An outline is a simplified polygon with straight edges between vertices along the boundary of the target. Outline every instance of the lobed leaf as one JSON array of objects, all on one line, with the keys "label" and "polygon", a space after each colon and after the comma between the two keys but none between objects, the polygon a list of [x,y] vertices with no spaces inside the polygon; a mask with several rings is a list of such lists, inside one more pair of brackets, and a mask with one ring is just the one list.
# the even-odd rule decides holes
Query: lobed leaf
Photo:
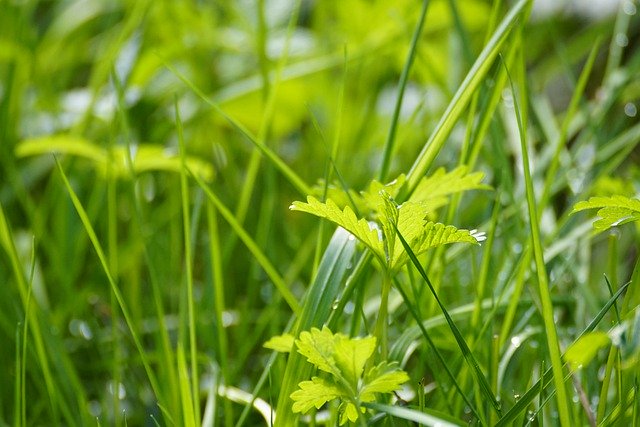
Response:
[{"label": "lobed leaf", "polygon": [[294,402],[292,409],[294,413],[306,413],[313,407],[319,409],[327,402],[343,395],[342,391],[334,382],[317,377],[313,377],[311,381],[304,381],[299,384],[299,389],[293,392],[290,396]]},{"label": "lobed leaf", "polygon": [[389,363],[384,361],[378,365],[371,368],[367,373],[364,380],[364,385],[360,392],[360,400],[363,402],[371,402],[375,400],[375,393],[390,393],[400,389],[402,384],[409,380],[408,374],[399,368],[396,362]]},{"label": "lobed leaf", "polygon": [[[358,411],[355,405],[351,402],[347,401],[343,401],[340,405],[338,409],[339,415],[340,413],[339,425],[343,425],[347,423],[347,421],[353,422],[357,421],[359,416]],[[364,408],[360,408],[360,412],[363,413],[367,410]]]},{"label": "lobed leaf", "polygon": [[364,338],[358,338],[350,339],[344,336],[338,335],[338,339],[336,340],[334,357],[337,365],[343,375],[354,387],[357,386],[358,380],[361,376],[366,362],[374,352],[376,345],[376,338],[372,336]]},{"label": "lobed leaf", "polygon": [[624,224],[630,222],[640,220],[640,200],[617,195],[609,197],[592,197],[587,201],[578,202],[571,213],[589,209],[598,209],[597,215],[600,217],[593,225],[596,231],[604,231],[612,227]]},{"label": "lobed leaf", "polygon": [[330,198],[324,203],[311,196],[307,196],[307,203],[297,201],[293,202],[289,209],[304,212],[329,220],[340,226],[352,234],[373,251],[375,255],[384,261],[384,251],[382,242],[377,229],[373,227],[364,219],[358,219],[352,209],[348,206],[341,210]]},{"label": "lobed leaf", "polygon": [[263,344],[263,347],[274,350],[280,352],[287,353],[291,351],[295,343],[295,337],[290,334],[284,334],[273,337]]},{"label": "lobed leaf", "polygon": [[[421,233],[417,238],[409,233],[410,229],[406,228],[404,232],[401,229],[402,223],[397,224],[399,231],[412,248],[415,255],[419,255],[432,248],[446,244],[459,243],[464,243],[479,244],[479,238],[469,230],[462,229],[458,229],[454,226],[428,221],[422,228]],[[396,256],[392,262],[392,268],[398,268],[403,265],[407,258],[407,253],[398,249],[395,252]],[[396,243],[397,246],[403,246],[399,239]]]},{"label": "lobed leaf", "polygon": [[607,333],[600,331],[596,331],[585,334],[573,343],[565,352],[564,357],[565,361],[569,364],[572,370],[575,371],[591,362],[592,360],[600,349],[610,344],[611,340]]},{"label": "lobed leaf", "polygon": [[299,353],[306,357],[309,362],[316,366],[321,370],[339,376],[340,372],[336,364],[334,356],[336,345],[336,339],[340,334],[335,335],[330,331],[328,327],[324,326],[321,330],[313,327],[310,332],[305,331],[300,334],[300,339],[295,341]]},{"label": "lobed leaf", "polygon": [[422,201],[437,200],[455,193],[471,190],[484,190],[491,189],[490,186],[481,183],[485,173],[479,172],[468,173],[468,167],[464,165],[458,167],[448,173],[444,168],[440,168],[429,177],[424,177],[418,185],[410,199],[414,201]]}]

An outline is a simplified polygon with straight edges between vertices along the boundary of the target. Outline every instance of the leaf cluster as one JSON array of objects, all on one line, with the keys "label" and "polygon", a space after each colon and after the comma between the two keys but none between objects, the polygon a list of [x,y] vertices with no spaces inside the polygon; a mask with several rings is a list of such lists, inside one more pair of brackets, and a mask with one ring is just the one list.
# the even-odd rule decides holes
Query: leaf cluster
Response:
[{"label": "leaf cluster", "polygon": [[[299,382],[299,389],[293,392],[290,396],[294,403],[292,408],[294,412],[305,413],[314,408],[319,409],[327,402],[337,399],[341,401],[339,408],[341,426],[348,421],[355,422],[365,410],[360,404],[375,401],[376,393],[390,393],[399,389],[401,385],[409,379],[408,375],[398,367],[397,363],[384,361],[377,365],[365,370],[365,364],[373,354],[376,347],[376,338],[371,336],[360,338],[350,338],[340,333],[333,333],[326,325],[320,330],[316,328],[301,333],[299,339],[295,340],[297,351],[319,370],[330,375],[312,377],[310,381]],[[264,346],[282,351],[287,351],[286,343],[292,343],[290,334],[270,339]]]},{"label": "leaf cluster", "polygon": [[[448,173],[442,168],[436,171],[432,176],[423,178],[410,199],[398,205],[395,200],[407,180],[403,174],[387,185],[373,180],[366,190],[357,195],[353,193],[347,195],[353,206],[345,205],[347,197],[331,192],[324,203],[313,196],[307,196],[307,202],[294,201],[290,209],[309,213],[328,220],[344,228],[365,244],[388,270],[395,271],[401,268],[408,259],[401,243],[396,237],[396,229],[410,245],[413,252],[418,256],[431,248],[446,244],[462,242],[477,244],[484,239],[482,234],[429,220],[429,216],[438,208],[446,204],[450,195],[468,190],[490,188],[480,183],[484,175],[480,172],[468,173],[467,167],[461,166]],[[366,215],[372,219],[368,221],[365,216],[357,216],[356,212]],[[334,194],[338,202],[331,199]]]}]

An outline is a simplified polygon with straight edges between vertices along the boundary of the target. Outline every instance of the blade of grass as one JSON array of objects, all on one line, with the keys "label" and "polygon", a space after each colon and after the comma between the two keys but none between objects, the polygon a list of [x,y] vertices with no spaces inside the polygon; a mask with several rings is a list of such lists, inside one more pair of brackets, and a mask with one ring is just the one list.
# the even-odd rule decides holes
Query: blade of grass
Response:
[{"label": "blade of grass", "polygon": [[173,66],[165,62],[165,66],[184,83],[201,99],[223,117],[237,130],[260,150],[262,153],[289,182],[300,193],[305,196],[312,193],[311,189],[297,173],[292,169],[269,147],[255,136],[242,124],[226,113],[219,105],[204,94],[204,93]]},{"label": "blade of grass", "polygon": [[482,372],[478,363],[463,337],[435,290],[427,274],[409,245],[398,229],[396,224],[394,223],[396,234],[404,248],[411,261],[428,286],[442,312],[464,358],[474,374],[477,382],[483,395],[489,401],[496,412],[500,415],[501,411],[500,404],[496,399],[486,378]]},{"label": "blade of grass", "polygon": [[440,120],[407,174],[407,182],[404,190],[398,197],[399,201],[406,200],[413,192],[421,179],[431,166],[435,158],[444,145],[455,124],[462,114],[473,94],[482,82],[502,46],[506,40],[511,28],[525,7],[532,0],[519,0],[503,20],[481,53],[457,91]]},{"label": "blade of grass", "polygon": [[412,409],[406,407],[387,405],[374,402],[367,402],[360,404],[363,406],[388,415],[392,417],[398,418],[428,426],[439,427],[443,427],[464,426],[469,425],[465,422],[454,418],[446,414],[431,410],[426,410],[422,412]]},{"label": "blade of grass", "polygon": [[[199,381],[197,359],[196,316],[195,312],[192,255],[191,251],[192,245],[191,239],[190,206],[188,183],[186,155],[186,150],[184,140],[182,122],[180,115],[177,98],[174,103],[175,113],[175,117],[180,151],[181,165],[180,181],[184,248],[185,265],[186,271],[187,297],[188,322],[190,357],[191,378],[193,410],[193,413],[200,414]],[[199,426],[200,416],[195,417],[196,427]]]},{"label": "blade of grass", "polygon": [[198,399],[192,393],[193,391],[191,385],[193,383],[190,379],[184,352],[183,348],[180,344],[177,349],[177,357],[179,381],[180,393],[180,397],[182,408],[183,419],[182,420],[184,426],[189,427],[196,427],[196,420],[199,419],[199,413],[194,412],[195,404],[193,401]]},{"label": "blade of grass", "polygon": [[[537,208],[529,164],[529,158],[524,123],[518,101],[517,93],[513,81],[509,75],[514,103],[514,108],[518,125],[522,155],[522,160],[529,218],[530,234],[538,281],[538,287],[542,308],[542,316],[546,331],[547,344],[549,352],[554,381],[557,392],[557,402],[560,421],[561,426],[571,426],[571,416],[566,389],[564,383],[563,366],[561,358],[558,337],[553,312],[553,308],[543,253],[538,220]],[[522,95],[525,96],[524,85],[521,85]]]},{"label": "blade of grass", "polygon": [[249,250],[253,256],[263,269],[276,288],[280,293],[291,309],[296,314],[300,314],[300,305],[294,295],[288,288],[284,280],[280,275],[264,253],[252,238],[238,222],[233,214],[222,202],[200,177],[187,168],[190,175],[196,181],[198,185],[205,193],[209,201],[214,204],[217,210],[227,222]]},{"label": "blade of grass", "polygon": [[[525,412],[530,403],[541,393],[541,381],[545,388],[554,386],[551,382],[553,375],[552,367],[547,369],[538,381],[524,394],[520,398],[511,409],[508,410],[496,425],[496,427],[512,425],[513,420],[517,418],[520,414]],[[631,282],[625,284],[612,296],[589,324],[576,339],[576,341],[586,334],[593,331],[603,318],[608,311],[627,288]],[[556,393],[554,388],[550,393]]]},{"label": "blade of grass", "polygon": [[[68,423],[73,423],[74,419],[66,401],[57,393],[53,374],[43,334],[40,328],[36,310],[32,310],[28,312],[30,316],[31,331],[33,338],[33,342],[49,399],[53,421],[58,426],[60,410]],[[24,304],[28,300],[28,291],[29,287],[23,272],[18,254],[7,219],[2,206],[0,203],[0,243],[9,257],[14,276],[18,284],[18,290]]]},{"label": "blade of grass", "polygon": [[[326,250],[312,284],[305,297],[303,307],[292,333],[296,338],[301,332],[314,327],[321,327],[328,319],[336,299],[345,279],[351,268],[352,259],[355,253],[356,241],[354,237],[342,228],[338,228],[334,234]],[[296,388],[299,382],[308,378],[311,372],[312,365],[306,362],[306,358],[296,351],[292,351],[289,355],[279,395],[275,423],[275,427],[295,425],[298,415],[291,411],[292,401],[289,396]]]},{"label": "blade of grass", "polygon": [[130,313],[122,294],[109,269],[108,262],[96,233],[83,206],[72,187],[58,159],[54,156],[55,162],[62,179],[65,187],[97,255],[111,289],[115,296],[139,355],[152,389],[159,402],[163,402],[162,395],[154,372],[150,364],[135,326],[132,321]]},{"label": "blade of grass", "polygon": [[[223,314],[225,306],[225,296],[221,247],[217,221],[217,213],[215,208],[211,203],[207,203],[207,218],[209,241],[209,247],[210,265],[212,280],[214,299],[214,310],[216,333],[218,349],[218,358],[221,369],[222,382],[226,385],[230,379],[228,363],[228,341],[227,332],[223,322]],[[233,411],[232,406],[228,400],[225,400],[225,425],[228,427],[232,425],[233,416]]]},{"label": "blade of grass", "polygon": [[423,29],[429,4],[429,0],[423,0],[419,19],[414,31],[410,47],[400,78],[392,119],[386,141],[384,147],[382,163],[379,175],[379,182],[385,182],[389,171],[391,160],[395,145],[397,130],[404,94],[409,76],[410,71],[414,61],[417,50],[417,46]]},{"label": "blade of grass", "polygon": [[395,284],[398,291],[401,295],[406,306],[409,310],[421,331],[423,336],[443,367],[455,389],[459,394],[467,405],[470,410],[482,425],[487,425],[485,420],[481,416],[473,404],[468,398],[448,366],[444,358],[431,338],[416,309],[407,295],[398,282],[396,280]]}]

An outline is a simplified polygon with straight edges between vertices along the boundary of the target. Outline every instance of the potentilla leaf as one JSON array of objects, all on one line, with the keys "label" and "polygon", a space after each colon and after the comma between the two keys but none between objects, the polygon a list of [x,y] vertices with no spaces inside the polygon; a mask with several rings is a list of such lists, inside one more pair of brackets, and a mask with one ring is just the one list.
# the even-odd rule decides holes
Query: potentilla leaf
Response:
[{"label": "potentilla leaf", "polygon": [[385,260],[383,245],[377,229],[369,224],[369,222],[363,218],[358,219],[352,209],[348,206],[341,210],[330,198],[324,204],[312,196],[307,196],[307,203],[296,201],[292,203],[289,209],[309,213],[327,219],[342,227],[351,233],[372,250],[374,254],[384,261]]},{"label": "potentilla leaf", "polygon": [[362,375],[365,363],[370,358],[374,351],[376,346],[376,338],[372,336],[364,338],[350,338],[342,337],[336,341],[334,358],[338,367],[341,371],[343,375],[352,386],[355,391],[357,387],[359,379]]},{"label": "potentilla leaf", "polygon": [[378,365],[371,368],[364,377],[364,386],[361,388],[359,397],[361,402],[370,402],[375,400],[375,393],[390,393],[400,389],[402,384],[409,380],[408,374],[399,368],[396,362],[389,363],[383,362]]},{"label": "potentilla leaf", "polygon": [[281,335],[275,336],[263,344],[263,347],[274,350],[279,352],[283,352],[287,353],[292,350],[295,342],[295,337],[290,334],[285,334]]},{"label": "potentilla leaf", "polygon": [[299,353],[306,357],[309,362],[318,367],[319,369],[337,376],[341,374],[336,364],[334,357],[337,339],[345,335],[339,334],[333,334],[325,325],[322,330],[313,327],[310,332],[305,331],[300,334],[300,339],[295,341]]},{"label": "potentilla leaf", "polygon": [[586,201],[581,201],[575,205],[572,214],[576,212],[588,209],[598,209],[597,214],[600,218],[593,225],[595,230],[599,232],[604,231],[612,227],[626,223],[640,220],[640,200],[630,198],[618,195],[608,197],[593,197]]},{"label": "potentilla leaf", "polygon": [[[400,224],[398,224],[398,228],[407,242],[410,244],[415,255],[419,255],[432,248],[446,244],[459,243],[463,243],[480,244],[475,234],[468,230],[458,229],[453,226],[429,221],[423,225],[420,236],[415,237],[415,231],[407,226],[409,234],[405,231],[400,230]],[[396,269],[403,265],[407,259],[406,252],[402,251],[399,248],[395,250],[396,256],[392,263],[392,268]],[[398,238],[397,245],[402,246]]]},{"label": "potentilla leaf", "polygon": [[[343,401],[340,405],[338,409],[340,416],[339,425],[343,425],[349,421],[353,422],[357,421],[359,416],[358,411],[356,407],[353,403],[348,401]],[[365,408],[361,408],[359,412],[363,413],[367,410]]]},{"label": "potentilla leaf", "polygon": [[566,351],[563,358],[568,362],[572,370],[575,371],[588,364],[597,354],[600,349],[611,344],[611,339],[607,333],[600,331],[595,331],[584,335],[572,344]]},{"label": "potentilla leaf", "polygon": [[440,168],[429,177],[424,177],[415,190],[410,200],[415,201],[432,201],[441,199],[452,194],[464,191],[477,189],[484,190],[491,189],[490,186],[480,183],[485,175],[481,172],[468,173],[468,166],[460,166],[447,173],[444,168]]},{"label": "potentilla leaf", "polygon": [[300,389],[293,392],[290,396],[294,402],[292,409],[294,413],[305,413],[314,407],[317,409],[321,408],[325,403],[336,398],[343,396],[342,390],[334,382],[318,377],[314,377],[309,381],[304,381],[299,384]]}]

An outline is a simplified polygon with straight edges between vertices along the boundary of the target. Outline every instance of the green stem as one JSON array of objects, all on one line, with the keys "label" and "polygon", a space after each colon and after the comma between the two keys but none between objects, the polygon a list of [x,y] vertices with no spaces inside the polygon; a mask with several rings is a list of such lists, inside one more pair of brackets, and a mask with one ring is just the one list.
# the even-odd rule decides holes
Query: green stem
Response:
[{"label": "green stem", "polygon": [[391,275],[389,271],[385,271],[383,278],[382,286],[380,307],[375,328],[375,336],[377,337],[379,344],[381,360],[386,360],[388,353],[388,341],[387,337],[388,319],[388,300],[391,287]]}]

